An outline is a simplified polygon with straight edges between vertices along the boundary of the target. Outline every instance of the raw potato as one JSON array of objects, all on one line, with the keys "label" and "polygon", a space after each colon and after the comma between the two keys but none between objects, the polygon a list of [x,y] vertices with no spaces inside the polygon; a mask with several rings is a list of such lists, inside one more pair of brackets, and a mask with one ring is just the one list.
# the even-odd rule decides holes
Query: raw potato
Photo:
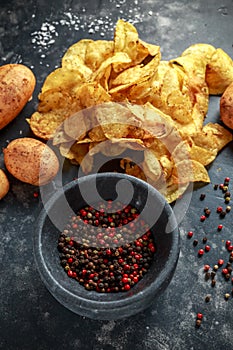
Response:
[{"label": "raw potato", "polygon": [[4,156],[5,165],[7,169],[14,177],[23,182],[38,186],[40,185],[44,185],[51,181],[56,175],[59,169],[59,162],[57,157],[53,150],[48,146],[42,142],[38,140],[31,138],[24,137],[16,139],[10,142],[8,146],[3,150]]},{"label": "raw potato", "polygon": [[220,99],[220,117],[224,124],[231,129],[233,129],[233,81],[226,89]]},{"label": "raw potato", "polygon": [[5,173],[1,168],[0,171],[0,200],[8,193],[10,185],[9,184],[8,178],[7,177]]},{"label": "raw potato", "polygon": [[0,130],[12,121],[21,111],[32,96],[35,87],[36,81],[35,77],[32,71],[27,67],[21,64],[7,64],[0,67]]}]

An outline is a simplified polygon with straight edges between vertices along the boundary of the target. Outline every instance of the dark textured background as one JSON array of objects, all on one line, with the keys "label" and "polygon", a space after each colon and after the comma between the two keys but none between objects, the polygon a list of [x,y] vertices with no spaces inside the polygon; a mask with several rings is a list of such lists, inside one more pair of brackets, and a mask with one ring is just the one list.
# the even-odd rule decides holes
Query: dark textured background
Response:
[{"label": "dark textured background", "polygon": [[[224,239],[233,239],[232,212],[224,219],[224,229],[218,233],[216,229],[219,219],[215,212],[216,206],[223,203],[221,192],[213,190],[213,184],[222,182],[225,176],[233,176],[233,146],[231,142],[218,156],[208,169],[212,183],[207,186],[195,190],[180,223],[181,241],[181,252],[174,278],[167,289],[147,311],[130,318],[117,321],[95,321],[75,315],[59,304],[49,293],[41,281],[35,266],[32,247],[33,225],[41,207],[40,197],[34,199],[35,188],[11,178],[11,189],[7,196],[0,202],[0,269],[1,273],[0,288],[0,349],[31,350],[73,349],[88,350],[118,350],[127,349],[144,350],[232,349],[233,329],[233,297],[226,302],[223,295],[232,289],[231,282],[226,283],[219,272],[216,287],[212,288],[204,279],[203,270],[204,263],[214,264],[220,256],[225,259],[229,256],[224,247]],[[151,1],[116,1],[28,0],[0,1],[0,64],[20,62],[32,68],[37,78],[37,84],[33,99],[13,122],[0,132],[0,150],[13,138],[31,135],[25,118],[31,115],[37,104],[37,96],[46,75],[60,64],[60,60],[66,49],[81,38],[112,39],[114,26],[119,17],[131,21],[136,27],[142,39],[161,46],[163,59],[175,58],[189,45],[199,42],[209,43],[224,50],[233,58],[233,0],[181,1]],[[219,97],[211,97],[207,121],[215,121],[219,120]],[[201,258],[197,258],[197,250],[203,245],[201,241],[203,236],[207,236],[212,249]],[[209,206],[212,210],[211,218],[200,224],[200,219],[204,206]],[[199,243],[194,249],[191,240],[187,239],[186,234],[192,228]],[[196,313],[200,311],[205,315],[200,329],[195,328]],[[68,167],[65,171],[65,181],[69,181],[73,170]],[[212,294],[210,303],[205,303],[205,294]],[[203,203],[199,198],[204,191],[206,198]],[[0,157],[0,166],[4,167],[2,151]]]}]

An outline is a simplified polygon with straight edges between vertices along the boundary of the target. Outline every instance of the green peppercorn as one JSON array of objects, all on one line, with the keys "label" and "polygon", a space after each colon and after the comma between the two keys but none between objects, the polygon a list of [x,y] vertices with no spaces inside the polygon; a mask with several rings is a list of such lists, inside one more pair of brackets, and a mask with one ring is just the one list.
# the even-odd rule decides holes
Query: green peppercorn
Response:
[{"label": "green peppercorn", "polygon": [[223,192],[227,192],[228,190],[228,186],[226,185],[224,185],[222,189]]}]

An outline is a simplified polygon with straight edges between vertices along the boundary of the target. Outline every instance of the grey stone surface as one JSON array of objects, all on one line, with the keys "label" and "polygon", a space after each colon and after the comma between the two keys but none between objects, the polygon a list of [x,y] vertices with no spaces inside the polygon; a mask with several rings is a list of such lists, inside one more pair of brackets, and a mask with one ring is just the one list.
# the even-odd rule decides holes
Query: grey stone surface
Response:
[{"label": "grey stone surface", "polygon": [[[40,197],[34,198],[35,188],[10,177],[11,185],[10,193],[0,202],[0,268],[1,272],[0,287],[0,348],[10,350],[50,350],[54,349],[113,350],[143,349],[148,350],[203,350],[233,349],[233,316],[232,312],[233,298],[225,301],[224,294],[232,289],[231,281],[225,282],[219,271],[216,287],[212,288],[209,281],[204,281],[203,266],[206,262],[213,266],[221,256],[226,261],[228,256],[224,244],[224,240],[233,238],[232,221],[232,212],[223,220],[224,228],[220,233],[216,230],[219,220],[214,209],[223,202],[221,194],[213,190],[213,184],[222,182],[226,176],[232,176],[233,172],[232,159],[233,147],[232,143],[223,150],[209,167],[211,184],[194,190],[191,200],[180,223],[181,241],[181,253],[175,274],[168,288],[154,303],[150,309],[133,317],[117,321],[97,321],[77,316],[60,305],[49,293],[41,281],[34,262],[32,246],[33,226],[42,206]],[[136,26],[142,39],[161,46],[162,55],[165,60],[178,56],[185,48],[194,43],[201,42],[209,43],[224,50],[233,58],[233,0],[218,1],[214,0],[140,1],[76,1],[66,0],[48,1],[0,0],[0,64],[20,62],[32,68],[37,78],[37,84],[33,99],[13,122],[0,132],[0,144],[1,150],[15,137],[32,136],[25,118],[31,115],[37,104],[37,96],[44,79],[50,71],[59,66],[62,55],[70,45],[82,38],[111,39],[116,21],[119,17],[129,20]],[[217,121],[219,117],[219,97],[211,97],[207,121]],[[198,249],[203,246],[202,241],[203,236],[207,236],[212,249],[201,258],[196,257]],[[212,209],[211,217],[203,223],[199,221],[205,205]],[[186,234],[191,228],[199,242],[197,247],[193,247],[192,240],[187,239]],[[200,329],[195,327],[196,312],[201,312],[205,315]],[[67,166],[64,177],[65,181],[71,180],[76,171]],[[206,304],[205,299],[206,294],[211,294],[211,301]],[[199,198],[202,192],[207,196],[203,202]],[[0,157],[0,166],[4,167],[2,151]]]}]

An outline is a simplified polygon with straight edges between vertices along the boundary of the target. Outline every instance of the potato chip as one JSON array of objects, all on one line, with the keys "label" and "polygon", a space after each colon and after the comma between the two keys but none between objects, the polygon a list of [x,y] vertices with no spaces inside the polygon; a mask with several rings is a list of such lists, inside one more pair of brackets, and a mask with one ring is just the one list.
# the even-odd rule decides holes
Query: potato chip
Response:
[{"label": "potato chip", "polygon": [[99,67],[108,57],[112,56],[114,48],[114,41],[100,40],[82,39],[68,48],[62,59],[62,67],[70,70],[74,70],[79,69],[80,65],[82,67],[84,66],[92,72],[96,71]]},{"label": "potato chip", "polygon": [[189,159],[184,159],[176,163],[172,173],[174,177],[175,176],[177,180],[176,180],[178,184],[194,182],[200,182],[209,183],[210,179],[207,171],[203,164],[195,160]]},{"label": "potato chip", "polygon": [[[174,59],[170,60],[170,62],[175,69],[179,69],[180,70],[188,76],[193,78],[191,79],[198,79],[205,83],[206,65],[206,61],[203,59],[197,54],[188,54],[190,55],[186,55],[178,57]],[[194,86],[196,85],[195,83]]]},{"label": "potato chip", "polygon": [[[137,83],[143,81],[149,77],[153,76],[156,72],[160,59],[160,55],[158,54],[145,65],[137,65],[124,70],[124,71],[118,74],[116,78],[111,81],[110,83],[111,88],[113,88],[120,85],[123,90],[126,87],[128,87]],[[111,94],[111,89],[110,92]]]},{"label": "potato chip", "polygon": [[94,42],[93,40],[89,39],[83,39],[70,46],[63,56],[62,59],[62,67],[66,67],[68,69],[74,69],[79,67],[80,63],[85,65],[85,59],[86,55],[87,47]]},{"label": "potato chip", "polygon": [[201,60],[205,60],[206,64],[210,61],[213,54],[216,49],[215,47],[209,44],[203,43],[197,43],[188,47],[181,55],[181,56],[190,55],[197,55]]},{"label": "potato chip", "polygon": [[109,57],[112,57],[114,49],[114,43],[113,41],[101,40],[97,40],[89,43],[87,46],[85,54],[85,59],[84,61],[87,66],[94,72],[99,68],[102,63],[106,61]]},{"label": "potato chip", "polygon": [[101,105],[101,108],[96,108],[96,117],[99,125],[101,125],[103,131],[106,138],[110,139],[127,137],[129,130],[130,124],[134,123],[134,119],[132,118],[129,110],[124,106],[120,104],[110,102],[105,104]]},{"label": "potato chip", "polygon": [[75,92],[80,102],[81,109],[85,109],[89,107],[92,107],[101,103],[110,101],[111,99],[110,95],[109,95],[101,85],[96,82],[88,82],[90,83],[81,84],[83,85],[79,86]]},{"label": "potato chip", "polygon": [[177,179],[173,174],[166,183],[166,186],[164,186],[161,188],[159,190],[164,197],[165,197],[169,204],[180,198],[184,193],[187,189],[189,185],[189,182],[180,184]]},{"label": "potato chip", "polygon": [[111,157],[109,156],[115,157],[122,154],[126,149],[126,148],[120,141],[119,143],[110,141],[111,140],[107,140],[104,142],[96,143],[95,145],[91,144],[90,143],[91,147],[89,149],[89,153],[92,157],[93,156],[98,153],[101,153],[107,157]]},{"label": "potato chip", "polygon": [[209,150],[217,153],[231,141],[233,140],[233,136],[232,133],[219,124],[217,123],[207,123],[203,128],[201,132],[195,136],[194,135],[193,139],[196,145]]},{"label": "potato chip", "polygon": [[61,155],[62,155],[71,161],[72,163],[80,165],[84,173],[88,173],[91,172],[93,165],[93,157],[88,153],[89,149],[89,143],[84,143],[80,144],[76,142],[71,141],[71,142],[61,144],[59,147]]},{"label": "potato chip", "polygon": [[67,110],[72,107],[73,100],[69,92],[65,90],[58,89],[58,88],[54,89],[56,88],[45,91],[45,92],[40,94],[39,97],[38,112],[45,113],[45,112],[56,111],[60,110],[65,111],[65,114],[67,114]]},{"label": "potato chip", "polygon": [[37,112],[34,112],[30,119],[28,117],[27,121],[29,124],[31,129],[35,135],[43,139],[47,140],[53,137],[55,133],[58,128],[72,111],[73,107],[73,99],[67,91],[62,91],[58,89],[50,89],[39,95],[40,99]]},{"label": "potato chip", "polygon": [[88,123],[88,119],[86,124],[85,120],[85,116],[83,112],[82,111],[78,111],[80,112],[74,114],[70,116],[64,120],[64,126],[63,126],[65,134],[71,138],[72,140],[76,140],[78,141],[84,139],[89,129]]},{"label": "potato chip", "polygon": [[84,69],[80,64],[79,67],[75,69],[72,69],[58,68],[49,74],[45,80],[41,91],[43,93],[51,89],[58,89],[67,90],[71,92],[74,87],[79,86],[84,82],[91,76],[92,72],[88,67]]},{"label": "potato chip", "polygon": [[144,152],[143,170],[146,176],[150,177],[154,182],[158,181],[158,180],[162,174],[162,170],[161,165],[159,161],[156,156],[156,154],[153,150],[149,149],[146,149]]},{"label": "potato chip", "polygon": [[148,56],[154,56],[160,53],[160,47],[155,45],[145,43],[139,39],[138,33],[136,29],[133,25],[128,22],[119,19],[117,22],[114,35],[114,53],[119,52],[123,52],[127,54],[131,61],[132,62],[122,64],[118,63],[113,65],[114,71],[119,73],[121,71],[132,66],[139,64]]},{"label": "potato chip", "polygon": [[34,112],[30,118],[26,119],[29,124],[31,129],[34,134],[35,135],[40,138],[46,140],[48,140],[54,137],[56,133],[56,131],[63,122],[65,118],[64,116],[55,112],[50,112],[44,113]]},{"label": "potato chip", "polygon": [[120,165],[122,169],[123,169],[125,173],[129,175],[134,176],[141,179],[145,181],[147,181],[147,179],[142,168],[139,164],[135,164],[131,159],[123,158],[122,158],[120,162]]},{"label": "potato chip", "polygon": [[163,174],[166,180],[171,176],[174,167],[174,163],[172,159],[167,155],[162,155],[159,160],[161,165]]},{"label": "potato chip", "polygon": [[222,94],[230,83],[233,82],[233,61],[229,55],[221,49],[219,48],[214,51],[214,52],[206,68],[206,81],[208,85],[209,89],[209,93],[215,95]]},{"label": "potato chip", "polygon": [[217,151],[211,151],[207,149],[198,146],[194,144],[194,142],[190,137],[188,140],[184,140],[179,143],[176,147],[172,153],[172,157],[176,163],[177,162],[178,162],[185,159],[190,159],[195,160],[199,162],[203,165],[205,166],[211,163],[215,158],[217,154]]},{"label": "potato chip", "polygon": [[117,52],[112,56],[106,59],[100,66],[97,71],[94,72],[91,78],[91,80],[97,82],[101,84],[106,91],[108,91],[108,81],[111,73],[112,65],[115,63],[124,62],[126,63],[131,61],[127,54],[121,52]]}]

